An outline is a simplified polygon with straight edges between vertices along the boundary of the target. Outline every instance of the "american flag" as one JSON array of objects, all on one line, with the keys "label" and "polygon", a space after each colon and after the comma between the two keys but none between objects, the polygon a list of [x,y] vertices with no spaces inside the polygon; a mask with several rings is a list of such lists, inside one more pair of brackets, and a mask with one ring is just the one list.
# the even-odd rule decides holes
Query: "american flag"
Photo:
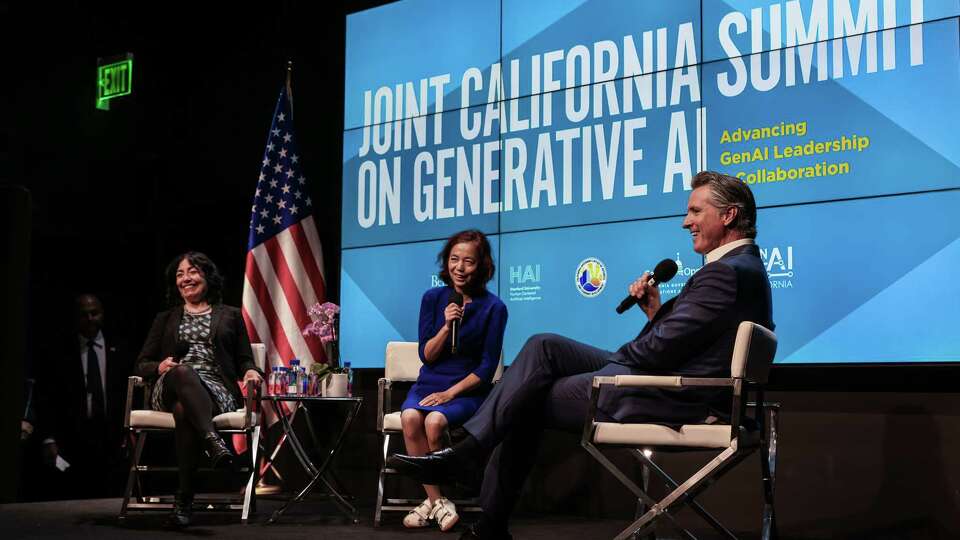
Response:
[{"label": "american flag", "polygon": [[319,338],[302,335],[301,329],[311,322],[308,310],[314,304],[326,300],[321,245],[312,213],[313,205],[294,133],[289,89],[286,85],[281,91],[275,111],[262,160],[260,173],[253,200],[244,282],[242,313],[251,341],[265,343],[268,366],[289,364],[290,359],[297,358],[308,368],[311,363],[328,361]]}]

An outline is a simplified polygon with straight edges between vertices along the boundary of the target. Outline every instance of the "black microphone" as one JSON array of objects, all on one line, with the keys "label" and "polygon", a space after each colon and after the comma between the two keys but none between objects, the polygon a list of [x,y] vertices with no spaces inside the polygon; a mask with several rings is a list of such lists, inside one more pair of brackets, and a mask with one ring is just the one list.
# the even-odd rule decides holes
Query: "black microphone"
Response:
[{"label": "black microphone", "polygon": [[[451,353],[454,354],[457,352],[458,344],[458,334],[460,323],[460,318],[452,320],[451,335]],[[463,306],[464,299],[462,294],[454,290],[452,290],[448,298],[448,303],[455,303],[459,308]]]},{"label": "black microphone", "polygon": [[[657,264],[655,268],[652,276],[648,283],[652,285],[669,281],[676,275],[678,268],[676,262],[670,259],[664,259]],[[617,314],[622,314],[633,306],[637,304],[638,300],[635,296],[627,295],[616,308]]]}]

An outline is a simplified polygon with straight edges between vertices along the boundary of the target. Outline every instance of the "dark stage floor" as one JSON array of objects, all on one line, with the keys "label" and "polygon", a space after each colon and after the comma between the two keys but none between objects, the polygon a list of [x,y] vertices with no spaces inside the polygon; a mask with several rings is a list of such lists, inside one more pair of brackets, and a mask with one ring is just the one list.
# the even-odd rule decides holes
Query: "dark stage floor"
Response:
[{"label": "dark stage floor", "polygon": [[[436,529],[411,531],[402,527],[399,515],[391,516],[379,529],[372,526],[372,509],[361,509],[361,524],[355,525],[333,515],[335,510],[331,505],[307,503],[294,508],[277,523],[269,526],[264,523],[281,502],[261,499],[258,503],[258,512],[248,525],[240,525],[238,513],[195,513],[195,525],[181,532],[163,530],[164,514],[156,512],[131,514],[122,525],[116,519],[120,504],[120,499],[92,499],[88,500],[27,503],[0,505],[0,533],[5,539],[36,538],[144,539],[180,537],[219,538],[233,540],[277,538],[318,540],[343,539],[415,540],[420,539],[451,540],[459,537],[461,526],[445,534]],[[558,516],[548,516],[543,518],[521,517],[512,525],[512,533],[517,540],[586,540],[612,538],[628,523],[615,520],[592,521]],[[472,517],[466,514],[461,519],[469,524]]]}]

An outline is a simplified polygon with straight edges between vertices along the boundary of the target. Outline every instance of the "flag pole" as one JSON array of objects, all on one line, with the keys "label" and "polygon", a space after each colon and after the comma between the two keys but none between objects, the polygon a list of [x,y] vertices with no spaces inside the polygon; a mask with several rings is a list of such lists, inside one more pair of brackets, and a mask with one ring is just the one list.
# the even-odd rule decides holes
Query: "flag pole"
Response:
[{"label": "flag pole", "polygon": [[293,115],[293,103],[292,88],[291,84],[293,64],[292,60],[288,60],[287,64],[286,77],[286,87],[290,109],[291,118]]}]

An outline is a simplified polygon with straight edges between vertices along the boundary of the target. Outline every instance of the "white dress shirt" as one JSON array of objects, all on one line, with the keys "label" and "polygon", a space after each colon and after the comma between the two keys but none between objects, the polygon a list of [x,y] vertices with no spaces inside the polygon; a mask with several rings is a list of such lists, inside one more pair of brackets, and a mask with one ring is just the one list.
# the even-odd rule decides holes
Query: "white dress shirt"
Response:
[{"label": "white dress shirt", "polygon": [[753,239],[749,238],[742,239],[726,243],[716,248],[705,255],[705,264],[708,264],[717,260],[736,248],[747,245],[752,245],[755,243]]}]

